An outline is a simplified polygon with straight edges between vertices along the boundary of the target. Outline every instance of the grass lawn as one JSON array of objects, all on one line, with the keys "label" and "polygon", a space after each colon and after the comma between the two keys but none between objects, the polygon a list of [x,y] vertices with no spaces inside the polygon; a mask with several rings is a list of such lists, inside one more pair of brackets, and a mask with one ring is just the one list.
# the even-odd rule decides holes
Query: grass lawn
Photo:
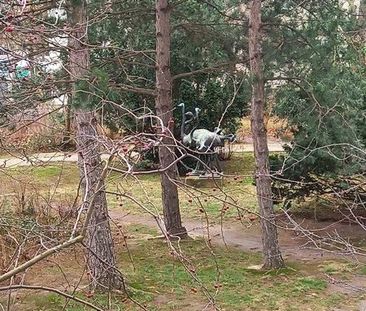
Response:
[{"label": "grass lawn", "polygon": [[[181,242],[180,246],[188,268],[199,281],[195,281],[177,257],[172,255],[171,250],[163,240],[147,240],[146,237],[156,234],[150,229],[140,225],[126,228],[129,239],[129,253],[121,243],[117,243],[119,265],[127,280],[129,292],[132,298],[145,306],[149,310],[191,310],[189,311],[202,310],[208,302],[205,290],[222,310],[309,310],[314,311],[331,310],[337,306],[355,307],[359,298],[330,292],[324,276],[325,269],[332,269],[333,274],[340,270],[343,275],[352,272],[334,264],[331,268],[326,265],[289,263],[289,268],[274,272],[264,272],[250,268],[261,263],[261,256],[257,253],[246,253],[230,248],[215,247],[211,249],[201,240],[192,240]],[[41,278],[44,282],[49,277],[52,283],[63,284],[70,291],[65,280],[69,278],[68,283],[76,283],[78,277],[81,273],[81,268],[72,257],[60,254],[55,260],[59,264],[41,268],[41,272],[35,267],[29,274],[29,284]],[[88,310],[79,304],[70,301],[64,310],[65,299],[54,294],[42,293],[19,294],[14,310],[31,311],[41,310],[48,311],[66,310],[71,311]],[[140,310],[137,306],[123,296],[113,295],[110,301],[111,310]],[[108,298],[102,295],[90,295],[85,289],[78,292],[78,297],[91,301],[104,309],[108,304]],[[32,276],[32,271],[38,273],[38,277]],[[60,269],[64,270],[62,275]]]},{"label": "grass lawn", "polygon": [[[366,273],[364,268],[337,261],[301,263],[288,263],[289,268],[276,272],[265,272],[249,268],[261,264],[261,255],[255,252],[247,253],[231,247],[226,248],[220,247],[208,248],[205,241],[199,240],[183,241],[180,245],[188,271],[163,240],[146,238],[157,235],[156,231],[143,225],[132,225],[119,232],[114,225],[114,237],[119,266],[126,278],[131,297],[146,306],[147,310],[176,310],[189,311],[202,310],[209,301],[207,296],[211,296],[222,310],[300,310],[319,311],[333,310],[337,307],[343,310],[357,310],[357,300],[366,298],[361,295],[357,297],[336,292],[330,288],[325,274],[346,278],[356,274],[362,275]],[[21,167],[0,171],[1,203],[0,208],[30,210],[44,206],[55,206],[72,205],[78,190],[78,170],[76,164],[60,163],[42,167]],[[222,189],[192,189],[188,187],[180,187],[179,193],[183,219],[202,217],[202,212],[206,212],[212,222],[218,221],[222,217],[230,221],[242,214],[246,217],[244,209],[252,210],[256,209],[255,189],[252,183],[253,159],[251,155],[237,153],[225,166],[225,181]],[[71,291],[83,274],[77,294],[84,299],[90,300],[107,310],[128,310],[141,310],[126,297],[113,294],[110,298],[100,295],[91,295],[85,286],[86,280],[82,254],[79,247],[69,250],[54,256],[46,262],[42,262],[28,271],[25,284],[43,284],[63,290]],[[108,177],[107,190],[122,195],[108,194],[109,207],[122,214],[131,213],[138,215],[146,213],[139,205],[128,199],[126,195],[133,197],[149,210],[162,214],[160,180],[158,175],[140,175],[136,178],[123,176],[112,172]],[[88,310],[79,304],[69,301],[65,307],[65,299],[54,294],[41,292],[21,291],[13,305],[11,311],[54,311],[58,310],[75,311]],[[127,237],[129,252],[127,249],[122,235]],[[4,304],[6,297],[0,295],[0,302]],[[230,204],[240,206],[239,211]]]},{"label": "grass lawn", "polygon": [[[253,156],[248,153],[234,153],[232,159],[224,164],[226,177],[225,176],[223,188],[219,189],[206,188],[196,189],[184,185],[184,178],[180,179],[179,195],[181,211],[183,216],[192,218],[201,217],[203,209],[213,221],[222,217],[229,218],[237,218],[239,214],[245,214],[245,210],[254,210],[256,206],[255,188],[252,184],[253,165]],[[20,167],[0,171],[0,185],[3,194],[8,200],[12,200],[12,196],[21,196],[23,192],[26,199],[36,196],[47,203],[51,201],[70,202],[77,196],[79,178],[77,165],[68,163],[56,163],[48,166],[28,167]],[[112,172],[108,178],[107,191],[114,193],[120,193],[121,195],[108,194],[108,202],[110,208],[119,210],[124,213],[141,214],[146,212],[137,204],[123,194],[133,197],[146,208],[157,214],[162,213],[161,202],[161,190],[159,174],[139,175],[135,177],[125,176]],[[234,205],[238,205],[241,209],[234,208]],[[224,207],[224,214],[220,213]],[[226,209],[227,205],[232,208]]]}]

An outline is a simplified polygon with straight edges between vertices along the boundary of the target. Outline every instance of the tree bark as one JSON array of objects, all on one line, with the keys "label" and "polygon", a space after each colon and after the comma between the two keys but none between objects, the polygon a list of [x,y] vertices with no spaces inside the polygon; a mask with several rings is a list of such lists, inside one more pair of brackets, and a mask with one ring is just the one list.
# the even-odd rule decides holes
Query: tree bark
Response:
[{"label": "tree bark", "polygon": [[156,100],[156,108],[157,116],[162,120],[164,128],[160,129],[160,134],[164,136],[159,147],[159,158],[161,168],[170,167],[161,174],[162,198],[164,218],[165,226],[168,234],[174,236],[187,237],[187,230],[182,226],[179,205],[178,191],[177,186],[174,182],[177,178],[177,168],[175,164],[169,167],[175,160],[175,154],[174,141],[171,135],[173,131],[172,83],[172,79],[170,71],[170,8],[167,0],[156,0],[156,89],[157,93]]},{"label": "tree bark", "polygon": [[[90,221],[86,235],[86,252],[87,264],[91,281],[91,289],[104,291],[114,289],[123,289],[123,279],[116,269],[116,261],[114,251],[114,245],[109,222],[107,204],[104,183],[99,184],[99,189],[96,189],[102,174],[102,166],[96,127],[97,121],[93,111],[87,108],[88,103],[82,103],[82,108],[77,108],[75,112],[76,132],[76,139],[79,157],[78,164],[80,172],[82,189],[84,195],[82,208],[85,208],[94,196],[94,210],[91,216]],[[71,77],[74,81],[86,80],[89,68],[89,50],[84,44],[87,40],[87,9],[85,0],[80,0],[71,4],[71,15],[70,15],[73,32],[69,44],[69,61]],[[75,83],[72,93],[72,97],[74,101],[78,99],[78,91]]]},{"label": "tree bark", "polygon": [[253,79],[252,90],[251,113],[251,125],[254,147],[256,166],[256,186],[259,209],[261,217],[262,239],[264,259],[263,269],[276,269],[284,266],[284,262],[279,247],[277,229],[275,223],[271,185],[271,180],[269,172],[269,153],[267,141],[267,132],[264,120],[265,104],[263,70],[261,50],[261,36],[260,32],[261,24],[261,0],[252,0],[249,28],[249,47],[250,67]]},{"label": "tree bark", "polygon": [[72,139],[72,98],[71,92],[67,94],[67,104],[64,111],[65,121],[64,134],[62,140],[62,149],[67,150],[69,149],[73,146]]}]

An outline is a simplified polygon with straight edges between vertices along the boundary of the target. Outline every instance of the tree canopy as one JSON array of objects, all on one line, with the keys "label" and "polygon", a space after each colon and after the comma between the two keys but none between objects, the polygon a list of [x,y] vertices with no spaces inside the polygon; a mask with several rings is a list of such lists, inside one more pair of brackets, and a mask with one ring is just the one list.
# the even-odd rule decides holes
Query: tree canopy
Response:
[{"label": "tree canopy", "polygon": [[[328,188],[319,178],[336,179],[335,185],[340,183],[339,178],[365,172],[364,150],[365,146],[365,96],[366,86],[363,41],[361,35],[361,21],[354,16],[353,11],[344,11],[337,0],[324,2],[310,1],[299,4],[286,0],[282,6],[274,6],[268,17],[268,26],[279,25],[279,32],[268,31],[268,48],[272,49],[276,45],[276,57],[272,59],[267,53],[267,74],[270,81],[277,84],[273,89],[275,100],[274,113],[287,121],[287,126],[293,136],[286,148],[286,155],[277,157],[273,167],[281,179],[276,181],[275,188],[285,190],[284,194],[291,198],[310,194],[311,192],[324,191]],[[354,184],[344,182],[343,187],[347,188]]]}]

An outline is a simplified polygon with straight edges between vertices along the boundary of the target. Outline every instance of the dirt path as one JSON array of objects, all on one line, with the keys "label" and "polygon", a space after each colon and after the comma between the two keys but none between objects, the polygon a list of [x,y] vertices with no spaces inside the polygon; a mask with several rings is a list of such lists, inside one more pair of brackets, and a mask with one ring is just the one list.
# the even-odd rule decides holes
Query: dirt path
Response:
[{"label": "dirt path", "polygon": [[[247,252],[260,252],[262,248],[260,228],[258,221],[248,226],[235,223],[226,223],[222,226],[218,224],[212,224],[207,227],[207,224],[203,221],[192,219],[185,219],[183,224],[186,228],[191,238],[210,238],[212,243],[217,245],[234,247]],[[344,260],[351,261],[355,259],[348,255],[348,256],[316,248],[309,244],[309,240],[296,234],[294,230],[279,229],[279,239],[281,251],[285,261],[291,261],[316,264],[322,264],[334,260]],[[336,233],[344,239],[353,239],[362,240],[365,235],[365,231],[359,226],[340,223],[328,222],[318,222],[303,219],[300,225],[310,230],[316,230],[317,234],[324,236],[328,236]],[[355,274],[344,279],[337,277],[328,276],[324,275],[319,276],[324,278],[328,283],[327,291],[331,294],[345,294],[357,297],[361,294],[366,292],[366,276]],[[124,215],[119,211],[113,210],[109,212],[111,217],[116,223],[122,223],[123,225],[136,224],[144,225],[159,230],[158,226],[154,218],[143,215]],[[356,259],[363,264],[366,262],[366,257]],[[279,223],[282,227],[286,227],[286,222],[280,220]],[[349,309],[334,309],[334,311],[341,311]],[[366,307],[366,299],[364,302]]]},{"label": "dirt path", "polygon": [[[192,238],[210,238],[213,243],[219,245],[226,245],[240,249],[244,251],[255,251],[260,252],[262,248],[261,236],[259,223],[257,221],[247,225],[243,225],[239,223],[224,223],[222,227],[220,224],[211,224],[207,227],[207,222],[194,219],[185,219],[183,223]],[[279,241],[284,258],[297,261],[309,261],[340,258],[349,259],[351,257],[320,249],[313,247],[306,238],[302,237],[288,227],[290,229],[279,229]],[[323,222],[320,223],[308,220],[303,220],[302,226],[309,229],[316,229],[318,234],[325,236],[336,232],[345,239],[354,238],[363,238],[365,234],[364,230],[358,226],[339,223]],[[113,210],[109,212],[113,220],[126,224],[139,224],[158,229],[158,225],[154,219],[145,215],[123,215],[120,211]],[[279,223],[283,227],[287,226],[286,222],[282,221]]]}]

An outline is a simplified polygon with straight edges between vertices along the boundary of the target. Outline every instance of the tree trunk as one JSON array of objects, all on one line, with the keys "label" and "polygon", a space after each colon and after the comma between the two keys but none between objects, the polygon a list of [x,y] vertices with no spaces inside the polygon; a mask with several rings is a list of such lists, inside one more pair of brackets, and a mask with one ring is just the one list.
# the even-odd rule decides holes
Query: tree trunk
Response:
[{"label": "tree trunk", "polygon": [[62,140],[62,149],[67,150],[73,147],[72,138],[72,97],[71,93],[67,93],[67,104],[64,111],[65,121],[64,134]]},{"label": "tree trunk", "polygon": [[[112,289],[123,289],[123,279],[116,269],[116,261],[114,251],[114,246],[109,222],[106,195],[104,191],[104,181],[100,189],[96,189],[98,183],[102,172],[102,166],[96,129],[97,123],[94,112],[85,108],[79,108],[75,110],[76,134],[76,139],[79,157],[78,162],[80,172],[83,195],[83,204],[82,208],[85,208],[94,196],[94,210],[91,216],[90,221],[86,235],[86,252],[87,264],[91,281],[91,289],[104,291]],[[87,13],[85,0],[71,3],[71,20],[73,31],[69,44],[69,59],[71,78],[78,81],[87,79],[89,67],[89,52],[87,46],[83,44],[87,39]],[[73,88],[72,97],[74,101],[80,98],[75,84]],[[78,103],[79,106],[87,107],[88,103]]]},{"label": "tree trunk", "polygon": [[159,147],[159,153],[160,167],[163,169],[169,167],[168,169],[161,173],[162,199],[163,204],[164,220],[166,229],[169,235],[184,237],[187,236],[186,229],[182,226],[179,205],[178,191],[177,186],[174,182],[177,178],[177,169],[176,165],[171,165],[175,160],[175,154],[174,141],[171,135],[173,131],[172,86],[172,80],[170,70],[170,8],[167,0],[156,0],[156,88],[157,92],[156,103],[156,109],[157,115],[162,121],[164,125],[159,134],[165,135]]},{"label": "tree trunk", "polygon": [[254,80],[252,87],[251,116],[251,125],[254,147],[256,166],[256,186],[259,209],[261,217],[262,237],[264,260],[263,269],[276,269],[284,266],[284,262],[281,255],[278,242],[278,237],[274,214],[271,185],[271,180],[269,172],[269,153],[267,141],[267,132],[264,121],[265,103],[261,48],[261,39],[260,35],[261,19],[261,0],[252,0],[249,29],[249,52],[251,72]]}]

